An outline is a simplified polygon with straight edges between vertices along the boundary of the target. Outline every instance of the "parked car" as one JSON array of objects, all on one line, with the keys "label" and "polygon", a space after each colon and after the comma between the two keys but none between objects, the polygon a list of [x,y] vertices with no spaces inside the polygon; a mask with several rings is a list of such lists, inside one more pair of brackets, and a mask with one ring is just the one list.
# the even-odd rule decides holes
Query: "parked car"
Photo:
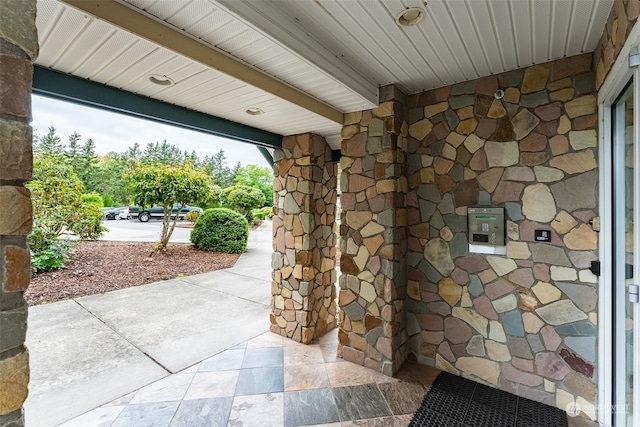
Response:
[{"label": "parked car", "polygon": [[131,215],[130,212],[129,207],[124,207],[114,208],[111,207],[107,208],[101,208],[105,214],[104,219],[108,220],[131,219]]},{"label": "parked car", "polygon": [[[129,206],[130,215],[135,218],[136,216],[140,222],[148,222],[152,218],[162,218],[164,214],[164,209],[160,206],[155,205],[147,208],[141,208],[137,206]],[[172,209],[171,219],[173,219],[177,213],[179,219],[184,219],[185,214],[191,211],[197,211],[198,213],[202,213],[202,208],[186,205],[182,208],[178,215],[179,207],[180,205],[175,204]]]}]

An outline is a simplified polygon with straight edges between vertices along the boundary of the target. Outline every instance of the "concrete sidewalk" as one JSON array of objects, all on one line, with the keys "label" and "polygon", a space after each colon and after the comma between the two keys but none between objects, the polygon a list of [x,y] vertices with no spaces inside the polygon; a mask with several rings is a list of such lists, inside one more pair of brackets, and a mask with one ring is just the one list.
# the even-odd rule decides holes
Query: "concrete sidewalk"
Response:
[{"label": "concrete sidewalk", "polygon": [[30,309],[27,340],[31,361],[30,395],[25,404],[27,427],[54,426],[196,363],[221,351],[268,331],[271,290],[271,222],[266,222],[258,229],[250,232],[248,249],[232,268],[223,270],[34,307]]}]

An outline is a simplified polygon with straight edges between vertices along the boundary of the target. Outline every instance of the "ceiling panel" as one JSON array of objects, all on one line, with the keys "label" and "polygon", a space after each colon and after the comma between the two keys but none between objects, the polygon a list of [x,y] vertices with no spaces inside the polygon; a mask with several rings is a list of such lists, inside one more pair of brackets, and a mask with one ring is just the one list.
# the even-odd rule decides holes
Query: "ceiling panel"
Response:
[{"label": "ceiling panel", "polygon": [[[54,1],[42,0],[39,4],[38,14],[42,54],[36,64],[147,96],[237,122],[259,127],[279,134],[301,133],[314,129],[328,137],[333,136],[334,146],[339,147],[340,125],[272,95],[159,46]],[[163,87],[150,83],[147,77],[151,74],[169,74],[176,82],[175,86]],[[265,110],[264,116],[250,116],[245,113],[246,108],[257,106]],[[250,45],[249,37],[244,36],[237,39],[237,44]],[[144,2],[145,6],[155,6],[153,2]],[[209,3],[201,2],[199,6],[204,7]],[[238,24],[246,32],[248,27]],[[324,74],[316,71],[316,74],[326,78]],[[314,83],[316,87],[322,88],[322,84]],[[280,48],[273,52],[283,53]],[[289,55],[288,60],[295,62]]]},{"label": "ceiling panel", "polygon": [[[334,79],[321,69],[312,66],[305,60],[287,48],[283,42],[277,42],[270,39],[257,29],[238,19],[224,10],[215,2],[208,0],[181,2],[181,9],[164,9],[154,6],[144,10],[158,19],[182,30],[195,38],[202,40],[223,51],[301,90],[329,105],[335,106],[343,111],[350,111],[369,108],[374,106],[354,93],[352,97],[346,99],[339,104],[335,104],[334,100],[326,97],[323,91],[311,91],[307,90],[308,77],[314,80],[322,79],[327,85]],[[279,47],[274,52],[279,58],[272,57],[262,62],[247,62],[246,47],[255,44],[252,51],[269,50],[269,47]],[[285,63],[296,63],[310,70],[305,76],[291,73],[284,77],[280,71]],[[135,1],[121,0],[130,6],[140,7]],[[348,87],[344,86],[345,93],[351,91]],[[260,45],[256,43],[259,39]]]},{"label": "ceiling panel", "polygon": [[549,48],[550,46],[552,34],[551,29],[551,12],[552,2],[545,2],[538,7],[532,9],[531,18],[534,38],[532,36],[533,56],[533,62],[540,63],[549,61],[551,57]]},{"label": "ceiling panel", "polygon": [[467,5],[469,9],[469,13],[474,17],[477,27],[475,29],[478,35],[477,39],[482,46],[483,53],[486,57],[486,62],[501,70],[505,70],[504,56],[502,50],[494,47],[499,46],[495,20],[490,9],[490,3],[474,1],[468,1]]},{"label": "ceiling panel", "polygon": [[[141,16],[146,16],[196,40],[216,54],[220,52],[259,73],[332,107],[340,112],[360,111],[375,106],[378,87],[393,83],[408,94],[591,51],[596,47],[614,0],[428,0],[336,0],[257,1],[251,0],[116,0]],[[192,60],[188,52],[168,48],[160,41],[151,42],[129,32],[54,0],[38,0],[37,23],[42,51],[36,64],[213,115],[282,134],[316,131],[330,140],[334,149],[340,146],[340,124],[302,107],[249,80],[221,73],[214,64]],[[425,7],[426,16],[422,24],[402,29],[393,21],[396,15],[409,6]],[[163,87],[148,82],[149,74],[164,74],[176,81],[174,86]],[[250,117],[244,110],[253,106],[262,108],[266,114]]]},{"label": "ceiling panel", "polygon": [[[599,11],[609,11],[614,0],[461,0],[455,1],[431,0],[425,8],[428,17],[416,27],[400,28],[393,21],[394,16],[408,6],[422,5],[420,2],[397,0],[374,1],[368,0],[354,0],[347,2],[336,0],[298,0],[294,2],[257,2],[268,17],[262,24],[283,23],[297,25],[306,30],[310,37],[334,52],[339,58],[381,85],[393,83],[410,93],[483,76],[594,50],[607,16]],[[246,0],[219,0],[242,17],[248,3],[257,4]],[[273,6],[267,7],[262,4],[268,3]]]}]

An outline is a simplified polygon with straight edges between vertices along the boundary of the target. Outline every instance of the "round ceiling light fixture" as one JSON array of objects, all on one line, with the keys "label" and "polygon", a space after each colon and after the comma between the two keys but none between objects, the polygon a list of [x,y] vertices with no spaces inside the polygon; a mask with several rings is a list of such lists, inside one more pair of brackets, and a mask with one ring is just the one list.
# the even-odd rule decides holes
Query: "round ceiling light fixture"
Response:
[{"label": "round ceiling light fixture", "polygon": [[252,107],[245,110],[245,111],[247,114],[255,116],[258,115],[264,114],[264,111],[259,108],[255,107]]},{"label": "round ceiling light fixture", "polygon": [[421,8],[417,7],[412,7],[404,10],[397,15],[395,19],[398,26],[405,27],[414,26],[421,22],[425,17],[425,10]]},{"label": "round ceiling light fixture", "polygon": [[151,74],[153,75],[149,75],[148,79],[151,83],[162,86],[171,86],[175,84],[175,82],[170,78],[165,75],[155,74]]}]

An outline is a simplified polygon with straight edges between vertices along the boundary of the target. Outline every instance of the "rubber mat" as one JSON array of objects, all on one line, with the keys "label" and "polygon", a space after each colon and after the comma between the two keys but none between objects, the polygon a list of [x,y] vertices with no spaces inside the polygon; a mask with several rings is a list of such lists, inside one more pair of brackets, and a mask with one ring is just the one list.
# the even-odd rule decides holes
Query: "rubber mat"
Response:
[{"label": "rubber mat", "polygon": [[567,427],[567,420],[566,413],[560,409],[519,397],[503,391],[489,387],[449,373],[441,372],[438,376],[424,398],[420,406],[412,418],[409,427]]}]

